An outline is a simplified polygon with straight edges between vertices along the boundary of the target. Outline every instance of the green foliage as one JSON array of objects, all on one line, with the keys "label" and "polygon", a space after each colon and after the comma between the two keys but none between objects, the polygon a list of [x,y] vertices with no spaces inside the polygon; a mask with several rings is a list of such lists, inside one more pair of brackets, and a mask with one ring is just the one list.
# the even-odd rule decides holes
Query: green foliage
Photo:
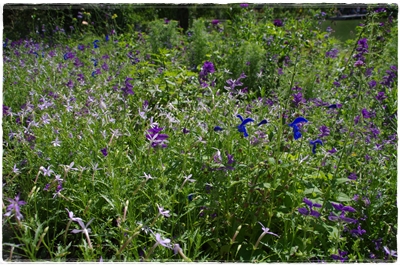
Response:
[{"label": "green foliage", "polygon": [[[210,18],[193,20],[188,34],[179,29],[177,21],[151,20],[162,13],[153,14],[142,6],[128,6],[124,9],[86,8],[72,35],[56,33],[45,38],[7,41],[3,50],[3,258],[15,261],[127,261],[188,261],[299,262],[330,261],[343,250],[351,262],[393,259],[383,249],[396,250],[397,218],[396,202],[397,186],[397,20],[393,18],[381,26],[379,19],[384,19],[382,13],[371,13],[357,32],[357,38],[342,43],[320,26],[323,19],[320,8],[288,10],[266,7],[259,9],[231,4],[226,10],[210,12]],[[355,55],[360,52],[360,41],[365,37],[368,41],[368,53],[363,54],[365,64],[357,67]],[[298,125],[302,136],[296,140],[289,124],[300,115],[309,121]],[[245,137],[237,114],[255,120],[245,125],[249,137]],[[17,193],[24,202],[18,206],[23,218],[17,219],[15,204]],[[309,141],[320,138],[323,143],[313,152]],[[356,211],[337,210],[332,203],[350,206]],[[97,22],[106,12],[110,19],[98,26]],[[214,67],[204,78],[204,71],[211,62]],[[62,45],[47,43],[51,38],[62,41]],[[346,222],[340,214],[358,221],[354,223]],[[306,197],[314,204],[311,213]],[[326,135],[322,134],[324,125],[330,130]],[[81,20],[95,23],[82,26]],[[242,73],[246,75],[232,88]],[[227,16],[227,21],[213,15]],[[199,82],[206,77],[207,86]],[[257,125],[265,118],[269,123]],[[75,18],[78,10],[70,9]],[[200,14],[198,6],[191,10]],[[348,178],[354,172],[356,180]]]}]

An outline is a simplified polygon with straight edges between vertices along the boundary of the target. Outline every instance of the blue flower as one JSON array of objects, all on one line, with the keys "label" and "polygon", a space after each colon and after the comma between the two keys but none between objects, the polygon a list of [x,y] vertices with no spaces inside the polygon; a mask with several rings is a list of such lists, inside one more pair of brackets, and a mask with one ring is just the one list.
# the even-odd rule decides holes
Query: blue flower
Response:
[{"label": "blue flower", "polygon": [[219,126],[215,126],[214,129],[214,131],[222,131],[223,129]]},{"label": "blue flower", "polygon": [[343,105],[339,104],[333,104],[331,105],[330,105],[326,108],[333,109],[339,108]]},{"label": "blue flower", "polygon": [[245,125],[250,122],[254,122],[254,120],[250,118],[243,119],[243,118],[239,113],[237,116],[242,122],[241,124],[237,126],[239,132],[243,133],[244,135],[244,137],[248,137],[248,133],[247,133]]},{"label": "blue flower", "polygon": [[94,48],[99,48],[98,44],[99,40],[94,40],[96,41],[93,41]]},{"label": "blue flower", "polygon": [[313,141],[312,140],[308,143],[311,143],[309,144],[313,146],[312,149],[313,154],[317,153],[316,152],[316,145],[318,144],[323,145],[323,142],[319,139],[317,139]]},{"label": "blue flower", "polygon": [[106,42],[109,41],[109,35],[107,35],[106,34],[105,39]]},{"label": "blue flower", "polygon": [[296,140],[300,138],[302,136],[300,131],[298,127],[297,128],[297,124],[304,122],[308,122],[309,121],[302,117],[297,117],[293,122],[288,125],[293,128],[294,139]]},{"label": "blue flower", "polygon": [[263,124],[267,124],[269,122],[265,119],[264,119],[259,123],[256,125],[259,126]]}]

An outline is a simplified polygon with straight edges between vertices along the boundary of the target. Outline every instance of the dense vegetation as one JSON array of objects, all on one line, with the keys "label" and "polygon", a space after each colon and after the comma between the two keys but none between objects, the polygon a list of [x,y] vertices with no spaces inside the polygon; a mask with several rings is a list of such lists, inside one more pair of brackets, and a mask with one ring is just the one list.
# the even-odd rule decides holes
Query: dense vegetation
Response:
[{"label": "dense vegetation", "polygon": [[[398,45],[397,6],[368,7],[368,16],[358,28],[355,38],[342,43],[332,36],[332,30],[320,27],[328,14],[319,7],[287,12],[268,6],[256,9],[250,4],[237,4],[226,8],[213,18],[189,16],[188,30],[178,26],[178,21],[169,18],[149,17],[152,13],[131,11],[139,6],[103,7],[94,12],[71,8],[70,24],[58,24],[62,16],[52,16],[43,11],[32,19],[47,22],[33,27],[23,39],[5,29],[3,50],[3,258],[12,260],[91,261],[209,261],[213,260],[267,262],[393,261],[397,259],[397,58]],[[107,14],[107,20],[99,25],[91,20],[99,10]],[[125,18],[130,30],[120,30]]]}]

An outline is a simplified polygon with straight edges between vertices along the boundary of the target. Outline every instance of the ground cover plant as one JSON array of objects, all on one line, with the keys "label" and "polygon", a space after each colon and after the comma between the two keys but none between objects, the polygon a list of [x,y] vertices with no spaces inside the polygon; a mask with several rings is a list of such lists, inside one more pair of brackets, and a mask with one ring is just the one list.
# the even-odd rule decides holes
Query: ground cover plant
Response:
[{"label": "ground cover plant", "polygon": [[[95,34],[96,24],[87,23],[91,13],[76,11],[74,33],[58,27],[39,30],[37,38],[3,39],[3,259],[37,261],[187,261],[304,262],[384,261],[393,263],[397,258],[397,49],[397,13],[388,12],[398,7],[369,7],[367,17],[357,29],[357,37],[341,43],[319,25],[328,15],[317,8],[304,9],[302,16],[277,14],[268,6],[256,12],[250,4],[235,4],[225,20],[196,18],[186,32],[169,18],[149,21],[138,31],[120,32],[110,24],[105,35]],[[40,40],[40,35],[47,30],[59,35],[60,42]]]}]

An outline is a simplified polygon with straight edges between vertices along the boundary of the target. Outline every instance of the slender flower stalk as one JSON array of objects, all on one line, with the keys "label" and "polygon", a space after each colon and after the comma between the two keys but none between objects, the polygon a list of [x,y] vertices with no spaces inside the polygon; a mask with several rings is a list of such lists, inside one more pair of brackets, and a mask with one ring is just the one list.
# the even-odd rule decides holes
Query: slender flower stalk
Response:
[{"label": "slender flower stalk", "polygon": [[69,217],[69,221],[68,221],[64,235],[64,242],[66,242],[67,233],[69,229],[69,227],[72,222],[73,221],[77,221],[77,220],[82,218],[78,218],[74,217],[74,216],[73,212],[68,210],[68,208],[65,208],[65,209],[68,213]]},{"label": "slender flower stalk", "polygon": [[170,241],[171,243],[171,240],[167,238],[166,239],[162,239],[160,234],[158,233],[155,234],[156,242],[146,255],[145,259],[147,260],[153,252],[158,245],[161,245],[168,248],[171,248]]},{"label": "slender flower stalk", "polygon": [[175,256],[178,252],[180,254],[183,259],[187,262],[191,262],[193,261],[186,256],[184,254],[182,248],[178,245],[180,244],[174,244],[173,251],[174,249],[174,252]]},{"label": "slender flower stalk", "polygon": [[89,229],[88,227],[94,219],[93,217],[86,225],[83,223],[82,219],[77,219],[77,221],[82,228],[83,229],[74,229],[70,232],[73,233],[83,233],[86,237],[90,250],[91,249],[93,248],[90,239],[89,234],[91,231],[90,227]]},{"label": "slender flower stalk", "polygon": [[181,189],[182,189],[184,185],[187,181],[191,182],[195,182],[197,180],[191,179],[192,175],[191,173],[190,175],[186,176],[185,179],[182,184],[180,188]]},{"label": "slender flower stalk", "polygon": [[140,233],[140,229],[141,229],[143,225],[141,224],[139,224],[139,226],[136,230],[138,231],[136,232],[130,237],[126,240],[126,241],[121,247],[116,254],[117,256],[121,254],[122,252],[126,247],[132,240],[132,239]]},{"label": "slender flower stalk", "polygon": [[129,203],[129,200],[127,200],[126,203],[125,208],[124,206],[123,220],[124,222],[126,220],[126,216]]},{"label": "slender flower stalk", "polygon": [[42,167],[40,167],[40,168],[35,179],[34,184],[36,184],[39,176],[41,173]]},{"label": "slender flower stalk", "polygon": [[255,250],[257,249],[259,244],[263,237],[267,234],[271,234],[275,236],[280,237],[276,234],[271,232],[269,232],[269,228],[264,227],[262,223],[260,222],[258,222],[262,227],[263,232],[259,237],[256,243],[253,248]]},{"label": "slender flower stalk", "polygon": [[240,224],[236,231],[234,235],[231,240],[231,245],[234,243],[236,238],[240,231],[242,227]]}]

